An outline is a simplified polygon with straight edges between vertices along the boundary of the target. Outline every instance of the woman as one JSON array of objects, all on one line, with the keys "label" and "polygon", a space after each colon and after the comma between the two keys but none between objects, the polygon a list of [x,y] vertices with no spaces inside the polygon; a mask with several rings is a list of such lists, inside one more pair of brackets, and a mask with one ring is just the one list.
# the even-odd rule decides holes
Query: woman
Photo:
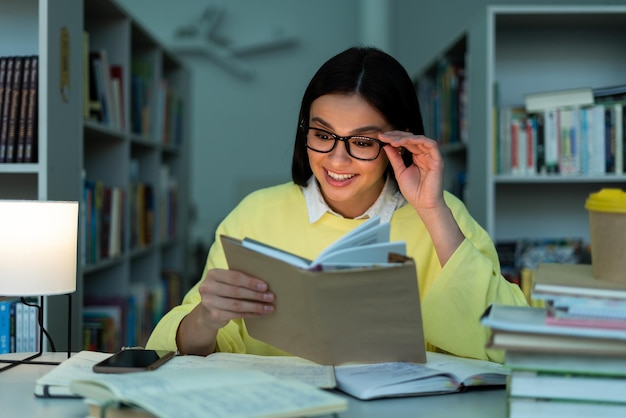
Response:
[{"label": "woman", "polygon": [[[406,241],[407,255],[415,259],[427,348],[462,356],[503,361],[502,353],[485,349],[489,331],[479,324],[479,317],[490,303],[525,305],[526,301],[519,287],[506,281],[500,273],[497,254],[489,236],[472,218],[459,200],[443,190],[443,161],[436,142],[423,136],[423,126],[414,86],[405,70],[394,58],[375,48],[353,47],[331,58],[314,75],[303,97],[298,123],[292,165],[292,182],[257,191],[249,195],[225,218],[216,231],[216,237],[222,234],[238,238],[248,237],[311,259],[331,243],[375,214],[391,224],[391,241]],[[176,350],[186,354],[208,355],[216,350],[265,355],[285,355],[283,351],[250,337],[245,328],[245,318],[272,314],[274,296],[263,281],[228,269],[220,240],[216,239],[211,247],[202,280],[188,292],[182,304],[171,310],[157,325],[147,344],[149,348]]]}]

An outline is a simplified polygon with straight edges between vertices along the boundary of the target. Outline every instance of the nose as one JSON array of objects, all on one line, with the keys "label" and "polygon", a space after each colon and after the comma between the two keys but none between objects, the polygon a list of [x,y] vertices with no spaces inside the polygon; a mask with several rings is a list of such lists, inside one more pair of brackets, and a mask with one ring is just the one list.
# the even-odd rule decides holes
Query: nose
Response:
[{"label": "nose", "polygon": [[336,144],[332,151],[329,154],[329,158],[336,159],[339,161],[345,160],[346,161],[350,161],[351,157],[348,151],[348,146],[347,141],[337,140],[338,144]]}]

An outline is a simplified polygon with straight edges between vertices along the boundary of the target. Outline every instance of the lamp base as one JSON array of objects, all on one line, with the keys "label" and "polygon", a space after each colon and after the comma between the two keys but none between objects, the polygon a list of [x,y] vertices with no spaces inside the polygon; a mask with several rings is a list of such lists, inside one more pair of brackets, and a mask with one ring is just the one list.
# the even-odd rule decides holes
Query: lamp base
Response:
[{"label": "lamp base", "polygon": [[[27,302],[24,297],[20,298],[21,302],[26,305],[36,307],[39,329],[39,343],[38,352],[26,358],[17,360],[4,359],[0,359],[0,364],[9,364],[1,368],[0,367],[0,372],[5,371],[17,366],[29,364],[44,365],[59,365],[60,362],[41,361],[33,360],[39,357],[43,354],[43,341],[44,333],[49,340],[52,347],[52,351],[56,351],[54,344],[50,336],[43,326],[43,319],[44,297],[39,296],[40,304],[36,305]],[[67,358],[71,358],[71,294],[67,294],[68,300],[68,331]]]}]

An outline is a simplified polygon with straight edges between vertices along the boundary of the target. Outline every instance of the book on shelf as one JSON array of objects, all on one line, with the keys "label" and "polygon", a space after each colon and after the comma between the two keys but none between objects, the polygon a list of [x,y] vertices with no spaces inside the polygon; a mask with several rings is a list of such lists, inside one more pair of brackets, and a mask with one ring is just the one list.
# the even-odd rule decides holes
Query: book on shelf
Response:
[{"label": "book on shelf", "polygon": [[[295,355],[324,364],[339,364],[348,362],[369,363],[396,361],[421,362],[426,361],[418,288],[414,261],[393,251],[398,251],[398,243],[389,243],[389,225],[376,218],[372,218],[332,244],[316,260],[311,261],[260,243],[223,236],[221,240],[229,268],[257,277],[267,282],[272,292],[276,295],[275,312],[262,317],[246,319],[246,327],[251,336]],[[309,330],[303,336],[302,329]]]},{"label": "book on shelf", "polygon": [[24,153],[26,133],[26,128],[28,121],[28,111],[30,92],[30,69],[32,61],[32,57],[28,56],[24,58],[23,69],[23,73],[22,84],[20,94],[20,101],[19,112],[17,120],[17,130],[15,143],[14,161],[20,163],[24,162]]},{"label": "book on shelf", "polygon": [[[0,56],[0,131],[4,123],[2,118],[4,106],[5,97],[5,93],[7,88],[7,69],[8,65],[9,57],[5,56]],[[4,158],[3,154],[5,146],[0,145],[0,159]]]},{"label": "book on shelf", "polygon": [[26,163],[38,162],[38,78],[39,58],[36,54],[30,57],[30,68],[29,91],[28,103],[26,121],[26,126],[24,144],[24,154],[23,161]]},{"label": "book on shelf", "polygon": [[0,354],[12,353],[11,344],[11,308],[12,300],[0,300]]},{"label": "book on shelf", "polygon": [[594,99],[596,103],[606,101],[621,101],[626,100],[626,84],[619,85],[615,85],[599,87],[593,88]]},{"label": "book on shelf", "polygon": [[13,96],[12,89],[14,75],[14,67],[15,57],[11,56],[6,58],[6,66],[2,105],[0,123],[0,163],[6,162],[6,152],[8,140],[9,120],[11,105],[11,101]]},{"label": "book on shelf", "polygon": [[508,418],[550,418],[557,417],[580,418],[598,417],[607,418],[621,418],[626,416],[626,405],[601,402],[582,402],[578,400],[561,400],[547,399],[525,398],[509,398],[507,402],[508,404]]},{"label": "book on shelf", "polygon": [[541,112],[550,109],[590,105],[594,105],[594,98],[593,89],[589,87],[575,88],[559,90],[528,93],[524,95],[524,100],[526,111],[530,113],[535,112]]},{"label": "book on shelf", "polygon": [[25,352],[36,352],[38,349],[38,332],[37,307],[33,306],[31,302],[35,302],[35,298],[25,298],[26,304],[19,299],[11,297],[0,301],[0,354],[4,353]]},{"label": "book on shelf", "polygon": [[11,93],[10,106],[8,118],[8,128],[5,152],[5,162],[12,163],[16,161],[16,154],[17,138],[19,126],[19,117],[21,105],[23,83],[22,82],[26,60],[26,57],[20,56],[14,57],[13,78],[11,85]]}]

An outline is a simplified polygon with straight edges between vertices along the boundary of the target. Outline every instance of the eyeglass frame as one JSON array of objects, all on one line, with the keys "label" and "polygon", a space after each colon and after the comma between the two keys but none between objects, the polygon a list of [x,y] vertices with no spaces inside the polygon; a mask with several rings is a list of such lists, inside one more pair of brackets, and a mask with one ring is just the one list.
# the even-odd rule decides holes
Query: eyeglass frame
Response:
[{"label": "eyeglass frame", "polygon": [[[378,139],[362,135],[341,136],[324,129],[301,124],[300,126],[305,136],[305,147],[313,151],[320,153],[331,153],[337,145],[338,141],[341,141],[345,143],[347,153],[353,158],[362,161],[374,161],[379,157],[383,147],[389,144]],[[368,140],[377,143],[379,146],[377,155],[373,158],[369,159],[360,158],[355,156],[351,153],[349,140],[353,138],[359,138]],[[327,151],[321,151],[313,148],[308,145],[308,132],[310,128],[327,134],[335,140],[331,148]]]}]

